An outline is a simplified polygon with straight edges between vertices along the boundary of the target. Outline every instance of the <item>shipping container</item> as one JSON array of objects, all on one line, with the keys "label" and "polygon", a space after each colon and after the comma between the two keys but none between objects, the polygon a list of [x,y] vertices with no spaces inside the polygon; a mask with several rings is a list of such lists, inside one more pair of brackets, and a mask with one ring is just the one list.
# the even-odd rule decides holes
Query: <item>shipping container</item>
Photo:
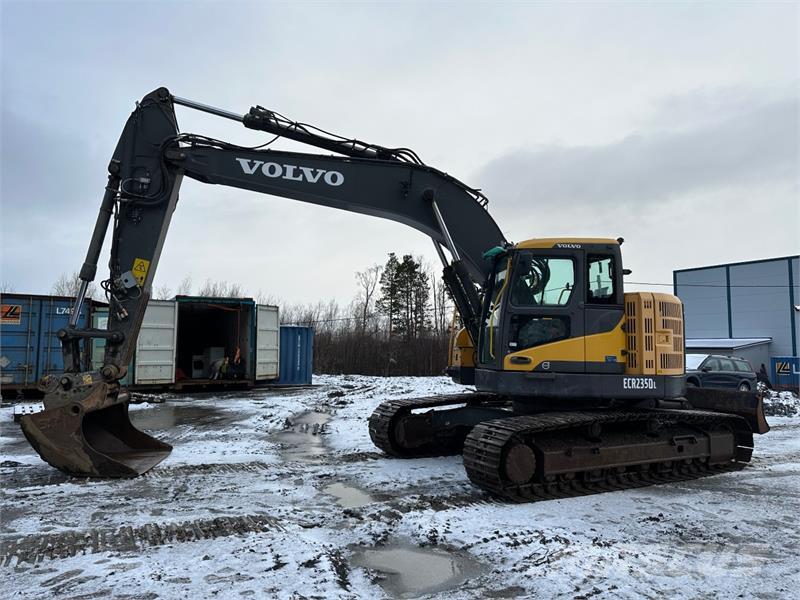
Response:
[{"label": "shipping container", "polygon": [[[5,391],[35,389],[39,380],[48,374],[62,374],[64,367],[61,343],[57,336],[58,330],[67,327],[72,311],[73,299],[68,297],[24,294],[3,294],[0,303],[0,381]],[[82,308],[77,324],[81,329],[88,326],[93,304],[87,301]],[[89,350],[84,350],[80,361],[87,367],[89,363]]]},{"label": "shipping container", "polygon": [[780,390],[790,390],[797,391],[800,387],[800,358],[793,356],[780,356],[771,358],[771,369],[772,383],[774,388]]},{"label": "shipping container", "polygon": [[[180,296],[168,301],[151,300],[146,308],[131,364],[122,383],[136,390],[176,390],[194,387],[247,387],[276,381],[280,373],[280,340],[278,307],[256,305],[252,299],[214,298]],[[44,375],[63,373],[63,358],[57,331],[68,324],[73,298],[6,293],[2,299],[2,339],[0,343],[0,382],[4,395],[12,397],[20,390],[36,393],[38,380]],[[108,329],[108,306],[93,300],[85,304],[77,326]],[[106,340],[94,338],[87,346],[82,357],[82,368],[96,370],[102,368]],[[226,357],[228,366],[218,378],[213,376]]]},{"label": "shipping container", "polygon": [[[133,388],[162,389],[183,389],[187,387],[229,385],[236,383],[251,386],[255,380],[264,381],[276,380],[278,374],[278,308],[273,306],[257,306],[252,299],[177,296],[174,300],[149,300],[138,337],[133,368]],[[215,379],[215,372],[227,357],[229,367],[226,372]],[[95,358],[96,363],[102,364],[102,354]],[[235,365],[237,350],[240,358],[239,364]]]},{"label": "shipping container", "polygon": [[280,375],[278,383],[286,385],[310,385],[312,381],[313,353],[313,343],[314,331],[312,327],[296,326],[284,326],[280,326]]}]

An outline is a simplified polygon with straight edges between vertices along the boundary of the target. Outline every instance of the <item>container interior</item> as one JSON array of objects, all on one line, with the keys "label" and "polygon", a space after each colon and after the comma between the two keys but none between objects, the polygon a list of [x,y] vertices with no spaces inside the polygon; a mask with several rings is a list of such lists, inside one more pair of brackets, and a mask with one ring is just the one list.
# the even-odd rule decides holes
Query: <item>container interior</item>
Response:
[{"label": "container interior", "polygon": [[179,374],[188,379],[210,379],[214,373],[214,362],[226,356],[232,364],[238,347],[240,351],[242,367],[228,371],[227,378],[252,379],[254,366],[251,360],[253,321],[253,305],[248,303],[225,303],[180,301],[178,307],[178,319],[176,365]]}]

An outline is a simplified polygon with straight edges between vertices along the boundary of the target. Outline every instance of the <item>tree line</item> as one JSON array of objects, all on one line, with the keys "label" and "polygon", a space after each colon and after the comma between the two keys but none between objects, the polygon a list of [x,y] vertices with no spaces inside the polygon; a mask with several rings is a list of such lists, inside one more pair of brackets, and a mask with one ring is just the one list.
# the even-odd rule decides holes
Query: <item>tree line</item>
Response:
[{"label": "tree line", "polygon": [[322,302],[281,306],[281,323],[314,327],[314,372],[319,373],[354,373],[372,375],[437,375],[443,373],[446,366],[452,305],[439,275],[427,266],[422,259],[407,255],[400,257],[391,252],[385,265],[375,265],[355,274],[358,292],[350,304],[343,306],[334,300]]},{"label": "tree line", "polygon": [[[447,362],[452,304],[439,272],[431,267],[420,257],[390,253],[384,265],[376,264],[355,273],[356,295],[349,304],[344,305],[333,299],[311,303],[285,303],[278,297],[260,292],[253,297],[258,304],[278,305],[281,324],[314,327],[314,372],[320,374],[349,373],[371,375],[437,375],[443,373]],[[176,287],[158,285],[153,288],[153,299],[170,299],[177,295],[192,295],[208,297],[248,297],[245,289],[239,284],[207,279],[195,289],[191,277],[186,276]],[[77,273],[64,273],[53,283],[53,295],[75,296],[79,285]],[[100,300],[96,286],[92,283],[89,296]]]}]

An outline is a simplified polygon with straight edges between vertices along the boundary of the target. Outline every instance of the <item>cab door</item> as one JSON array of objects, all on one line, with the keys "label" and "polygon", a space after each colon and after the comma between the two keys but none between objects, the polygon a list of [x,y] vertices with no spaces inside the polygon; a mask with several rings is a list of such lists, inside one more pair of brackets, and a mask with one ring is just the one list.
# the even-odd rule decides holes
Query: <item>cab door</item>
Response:
[{"label": "cab door", "polygon": [[626,347],[625,334],[622,328],[624,317],[621,256],[618,248],[601,247],[596,249],[588,248],[584,250],[585,262],[586,284],[583,291],[585,295],[584,313],[585,317],[585,337],[586,373],[622,374],[625,370],[625,361],[621,351]]},{"label": "cab door", "polygon": [[521,251],[515,256],[512,274],[506,289],[506,312],[504,325],[505,341],[503,368],[507,370],[528,370],[573,373],[585,372],[585,351],[583,339],[584,317],[582,288],[584,284],[580,255],[573,249],[537,249],[529,251]]},{"label": "cab door", "polygon": [[505,353],[505,341],[504,330],[506,311],[506,295],[509,274],[512,264],[512,259],[508,256],[504,256],[498,260],[488,284],[485,301],[479,338],[478,364],[483,368],[494,369],[502,369],[502,364]]}]

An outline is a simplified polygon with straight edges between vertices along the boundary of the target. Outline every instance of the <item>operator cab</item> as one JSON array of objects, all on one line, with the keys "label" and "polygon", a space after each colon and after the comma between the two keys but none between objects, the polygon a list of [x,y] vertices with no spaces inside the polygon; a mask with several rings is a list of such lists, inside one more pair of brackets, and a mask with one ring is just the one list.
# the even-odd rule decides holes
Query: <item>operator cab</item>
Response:
[{"label": "operator cab", "polygon": [[[606,238],[551,238],[524,241],[496,257],[494,268],[485,291],[477,355],[477,383],[481,388],[481,372],[484,380],[492,379],[510,371],[514,372],[623,374],[625,369],[624,303],[620,241]],[[498,389],[490,381],[484,381],[490,388]]]}]

